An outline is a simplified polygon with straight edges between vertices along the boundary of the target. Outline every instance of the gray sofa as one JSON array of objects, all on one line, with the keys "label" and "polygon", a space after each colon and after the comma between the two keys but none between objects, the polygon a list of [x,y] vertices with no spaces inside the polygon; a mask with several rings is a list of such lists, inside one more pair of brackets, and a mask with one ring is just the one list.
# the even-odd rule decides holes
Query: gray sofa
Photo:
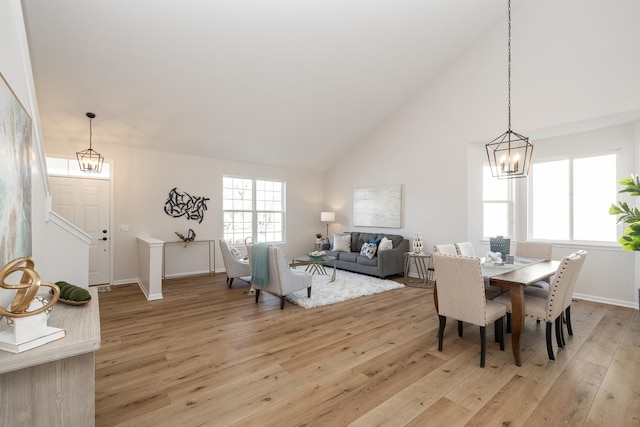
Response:
[{"label": "gray sofa", "polygon": [[[410,250],[410,245],[409,240],[400,235],[381,233],[345,232],[344,234],[351,234],[351,252],[341,252],[331,251],[329,243],[322,246],[327,255],[336,256],[336,268],[383,278],[393,275],[404,273],[404,254]],[[366,256],[359,255],[363,244],[372,240],[381,240],[384,236],[393,242],[393,249],[379,251],[371,260]],[[327,266],[333,266],[333,262],[327,262]]]}]

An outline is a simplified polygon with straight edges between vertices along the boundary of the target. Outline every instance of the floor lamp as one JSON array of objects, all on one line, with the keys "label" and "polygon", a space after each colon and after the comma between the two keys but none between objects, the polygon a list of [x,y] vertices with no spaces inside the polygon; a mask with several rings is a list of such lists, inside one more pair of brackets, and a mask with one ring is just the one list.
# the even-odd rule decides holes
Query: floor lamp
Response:
[{"label": "floor lamp", "polygon": [[333,212],[321,212],[321,222],[325,222],[326,224],[326,237],[329,238],[328,227],[329,229],[329,223],[335,221],[335,213]]}]

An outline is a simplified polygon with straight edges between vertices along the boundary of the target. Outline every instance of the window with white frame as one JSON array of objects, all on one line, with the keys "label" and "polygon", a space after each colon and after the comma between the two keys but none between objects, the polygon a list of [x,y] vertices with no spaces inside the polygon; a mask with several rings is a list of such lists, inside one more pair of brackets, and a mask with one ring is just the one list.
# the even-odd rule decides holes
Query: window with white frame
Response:
[{"label": "window with white frame", "polygon": [[483,235],[485,238],[497,236],[502,236],[507,237],[512,236],[513,213],[514,209],[513,207],[512,186],[511,180],[501,180],[493,177],[489,166],[485,165],[483,169]]},{"label": "window with white frame", "polygon": [[530,214],[529,229],[530,238],[536,240],[611,242],[616,242],[616,218],[608,213],[608,209],[612,202],[616,200],[617,170],[617,154],[606,154],[596,156],[567,158],[558,160],[542,162],[534,162],[529,180],[529,210]]},{"label": "window with white frame", "polygon": [[246,237],[251,237],[254,242],[262,242],[279,243],[284,242],[285,198],[285,181],[223,176],[223,216],[224,238],[234,244],[244,243]]}]

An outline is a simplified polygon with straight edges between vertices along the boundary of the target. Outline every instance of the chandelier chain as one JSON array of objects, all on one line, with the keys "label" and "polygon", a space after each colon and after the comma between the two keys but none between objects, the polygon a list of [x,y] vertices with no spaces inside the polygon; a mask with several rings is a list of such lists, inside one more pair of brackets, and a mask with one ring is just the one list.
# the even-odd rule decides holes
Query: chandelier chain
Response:
[{"label": "chandelier chain", "polygon": [[511,0],[508,0],[508,130],[511,131]]},{"label": "chandelier chain", "polygon": [[92,119],[90,116],[90,147],[88,148],[92,149]]}]

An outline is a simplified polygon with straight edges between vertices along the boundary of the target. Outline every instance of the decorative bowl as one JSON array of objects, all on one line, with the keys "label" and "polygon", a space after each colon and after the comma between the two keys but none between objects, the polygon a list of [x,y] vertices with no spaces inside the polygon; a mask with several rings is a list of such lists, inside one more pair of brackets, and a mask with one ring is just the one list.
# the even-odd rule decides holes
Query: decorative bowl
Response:
[{"label": "decorative bowl", "polygon": [[314,259],[316,260],[321,259],[325,256],[325,252],[323,251],[313,251],[308,254],[309,258]]}]

